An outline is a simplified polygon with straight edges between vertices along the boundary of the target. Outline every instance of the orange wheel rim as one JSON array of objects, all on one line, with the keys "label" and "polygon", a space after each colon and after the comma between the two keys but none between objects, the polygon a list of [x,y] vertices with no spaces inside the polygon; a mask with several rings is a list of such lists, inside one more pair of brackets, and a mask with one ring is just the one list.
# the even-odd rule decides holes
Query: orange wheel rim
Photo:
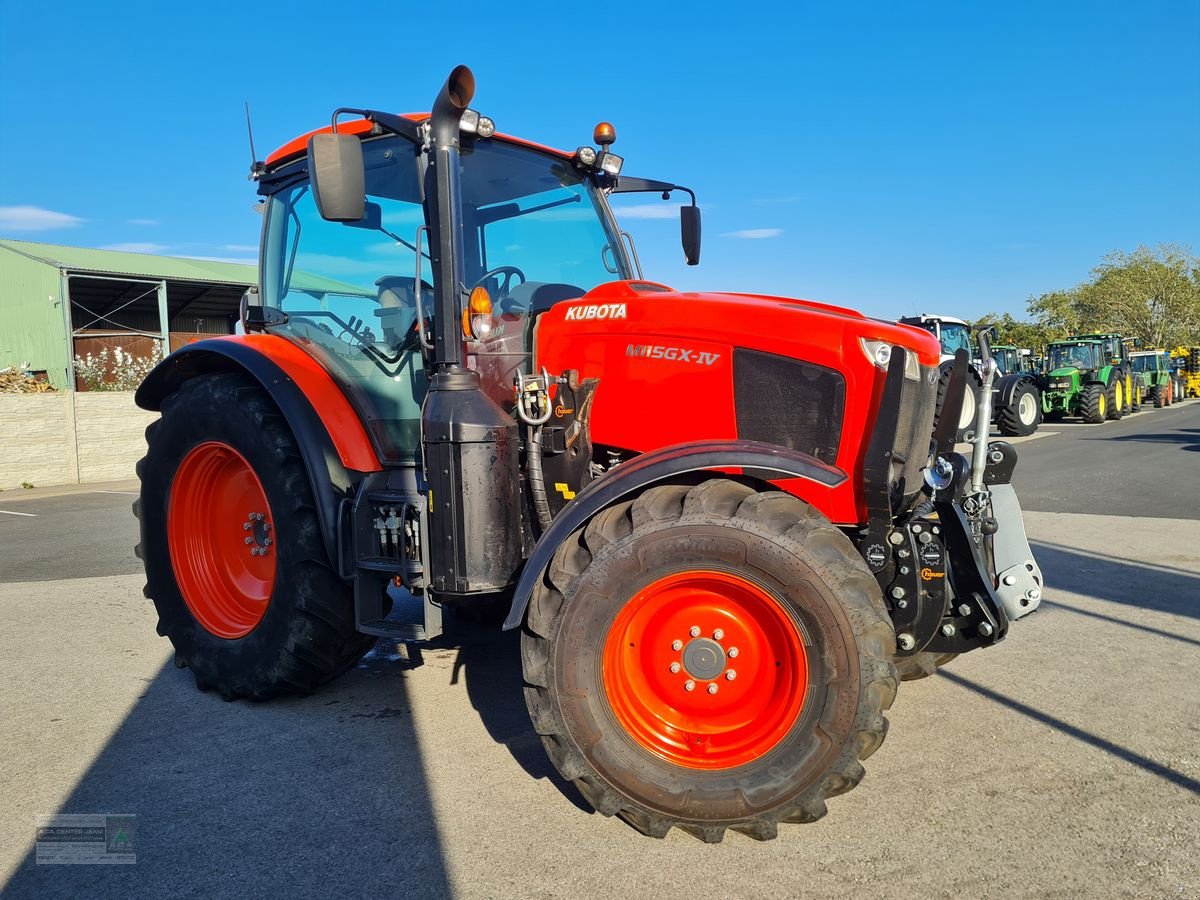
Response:
[{"label": "orange wheel rim", "polygon": [[693,769],[726,769],[750,762],[773,750],[793,727],[803,707],[808,684],[808,660],[800,629],[771,593],[749,580],[720,571],[687,571],[660,578],[641,589],[620,611],[606,638],[603,659],[603,685],[610,708],[621,726],[640,747],[670,762]]},{"label": "orange wheel rim", "polygon": [[231,639],[245,636],[259,624],[267,609],[274,586],[276,568],[273,523],[265,492],[250,463],[232,447],[220,442],[205,442],[191,449],[181,462],[172,483],[168,508],[168,545],[173,569],[183,598],[196,620],[214,636]]}]

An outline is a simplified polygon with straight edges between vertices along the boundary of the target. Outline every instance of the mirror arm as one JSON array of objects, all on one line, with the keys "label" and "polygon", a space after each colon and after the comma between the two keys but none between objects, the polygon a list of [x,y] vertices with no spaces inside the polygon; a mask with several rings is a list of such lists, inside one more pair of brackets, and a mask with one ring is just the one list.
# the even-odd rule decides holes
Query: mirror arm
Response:
[{"label": "mirror arm", "polygon": [[333,113],[331,119],[331,129],[337,134],[337,120],[340,115],[357,115],[368,120],[383,130],[405,138],[418,145],[424,144],[424,140],[421,129],[421,124],[391,113],[367,109],[347,108],[338,108]]}]

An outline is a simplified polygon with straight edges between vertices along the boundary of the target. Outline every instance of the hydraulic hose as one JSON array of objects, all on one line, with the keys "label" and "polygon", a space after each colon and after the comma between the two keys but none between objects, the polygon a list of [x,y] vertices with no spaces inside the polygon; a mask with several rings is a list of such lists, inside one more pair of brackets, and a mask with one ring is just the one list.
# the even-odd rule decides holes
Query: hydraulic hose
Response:
[{"label": "hydraulic hose", "polygon": [[527,454],[528,484],[539,526],[539,536],[549,528],[552,520],[546,491],[542,464],[541,425],[529,425],[528,429]]}]

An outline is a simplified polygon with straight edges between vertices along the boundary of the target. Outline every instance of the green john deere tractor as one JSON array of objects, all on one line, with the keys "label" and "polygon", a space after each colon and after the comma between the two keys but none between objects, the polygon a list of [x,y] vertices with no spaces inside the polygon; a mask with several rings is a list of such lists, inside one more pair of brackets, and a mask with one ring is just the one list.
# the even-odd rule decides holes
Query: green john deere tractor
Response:
[{"label": "green john deere tractor", "polygon": [[1139,386],[1144,396],[1157,408],[1168,406],[1176,399],[1177,392],[1168,352],[1161,350],[1134,351],[1131,355],[1131,363],[1135,385]]},{"label": "green john deere tractor", "polygon": [[1042,397],[1043,411],[1046,421],[1056,421],[1067,415],[1079,415],[1088,423],[1101,423],[1107,418],[1119,418],[1123,413],[1123,405],[1126,396],[1122,372],[1110,363],[1105,344],[1101,340],[1086,338],[1072,338],[1051,343],[1047,350],[1046,374],[1042,378]]},{"label": "green john deere tractor", "polygon": [[1107,390],[1107,419],[1118,419],[1140,408],[1143,398],[1140,384],[1135,384],[1130,359],[1131,346],[1140,344],[1140,340],[1124,338],[1120,333],[1109,333],[1075,334],[1066,340],[1097,340],[1101,346],[1101,365],[1104,370],[1105,382]]}]

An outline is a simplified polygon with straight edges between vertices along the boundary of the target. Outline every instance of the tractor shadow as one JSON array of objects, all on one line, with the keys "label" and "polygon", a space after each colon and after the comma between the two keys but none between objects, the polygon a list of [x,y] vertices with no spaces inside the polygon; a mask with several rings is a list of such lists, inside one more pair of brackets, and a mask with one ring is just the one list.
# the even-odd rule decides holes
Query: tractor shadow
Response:
[{"label": "tractor shadow", "polygon": [[1036,708],[948,670],[942,668],[937,675],[962,688],[1101,751],[1135,766],[1196,796],[1200,796],[1200,781],[1130,749]]},{"label": "tractor shadow", "polygon": [[575,788],[556,771],[533,729],[524,700],[520,653],[520,631],[503,632],[499,627],[451,620],[446,638],[448,643],[457,648],[450,684],[465,683],[469,701],[492,739],[506,748],[513,758],[529,776],[550,781],[567,800],[589,816],[594,810],[585,803]]},{"label": "tractor shadow", "polygon": [[1161,433],[1140,433],[1100,438],[1086,438],[1083,440],[1098,440],[1160,444],[1178,444],[1184,451],[1200,452],[1200,429],[1181,429],[1176,431]]},{"label": "tractor shadow", "polygon": [[135,814],[136,865],[38,865],[32,848],[0,893],[6,898],[98,897],[395,896],[446,897],[452,893],[421,751],[405,689],[404,662],[369,657],[363,664],[312,696],[260,703],[223,701],[216,693],[197,693],[192,676],[167,662],[155,675],[59,809],[45,812]]},{"label": "tractor shadow", "polygon": [[[530,777],[549,780],[569,802],[588,814],[593,812],[570,783],[555,770],[531,724],[523,693],[524,684],[521,667],[519,630],[502,631],[500,625],[509,608],[505,605],[483,614],[478,622],[447,609],[444,634],[426,645],[430,650],[454,650],[455,655],[450,674],[450,685],[464,685],[469,702],[492,739],[506,748],[513,758]],[[400,621],[419,621],[421,602],[402,590],[388,591],[394,603],[390,617]],[[420,645],[410,645],[402,653],[412,667],[423,665],[424,659]],[[381,653],[387,642],[382,640],[374,652]]]},{"label": "tractor shadow", "polygon": [[[1066,589],[1095,599],[1142,609],[1200,619],[1200,574],[1164,566],[1126,560],[1116,557],[1094,555],[1051,543],[1033,540],[1031,546],[1043,572],[1048,573],[1047,586]],[[1069,572],[1070,582],[1064,581]]]}]

